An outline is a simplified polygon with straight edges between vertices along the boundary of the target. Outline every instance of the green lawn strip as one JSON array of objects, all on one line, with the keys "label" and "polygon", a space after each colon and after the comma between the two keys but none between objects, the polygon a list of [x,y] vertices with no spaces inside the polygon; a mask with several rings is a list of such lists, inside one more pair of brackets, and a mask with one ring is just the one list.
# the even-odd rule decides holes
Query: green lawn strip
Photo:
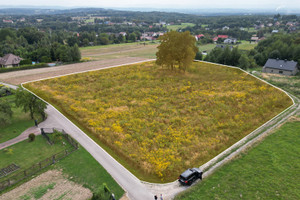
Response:
[{"label": "green lawn strip", "polygon": [[81,184],[85,187],[89,188],[91,191],[95,192],[97,188],[102,187],[103,183],[106,183],[109,188],[115,195],[117,199],[121,198],[124,193],[123,189],[119,186],[106,170],[83,148],[81,146],[78,150],[72,153],[67,157],[57,163],[53,167],[57,169],[63,169],[63,173],[68,175],[70,180]]},{"label": "green lawn strip", "polygon": [[0,143],[2,143],[14,138],[21,134],[24,131],[30,127],[34,126],[34,122],[30,117],[29,113],[24,113],[21,108],[16,107],[14,102],[15,98],[15,96],[13,95],[9,95],[11,96],[8,96],[0,98],[0,100],[5,100],[10,104],[12,108],[13,114],[11,121],[11,123],[3,127],[0,127]]},{"label": "green lawn strip", "polygon": [[250,150],[245,154],[241,155],[240,158],[233,161],[225,165],[209,177],[187,191],[177,196],[177,199],[238,199],[242,198],[249,199],[300,199],[300,193],[299,180],[297,174],[300,174],[300,161],[299,156],[300,152],[300,148],[299,144],[300,140],[300,122],[289,122],[281,127],[281,128],[268,137],[257,146]]},{"label": "green lawn strip", "polygon": [[[10,164],[14,163],[21,168],[17,171],[24,170],[41,161],[53,155],[62,151],[67,148],[70,148],[70,144],[66,142],[65,141],[66,145],[63,145],[62,142],[51,145],[48,144],[45,138],[40,135],[35,137],[35,141],[31,142],[28,142],[28,140],[23,141],[12,146],[6,148],[2,150],[0,150],[0,168],[4,168]],[[0,179],[1,180],[3,180],[7,178],[7,176]],[[14,173],[10,174],[13,175]]]}]

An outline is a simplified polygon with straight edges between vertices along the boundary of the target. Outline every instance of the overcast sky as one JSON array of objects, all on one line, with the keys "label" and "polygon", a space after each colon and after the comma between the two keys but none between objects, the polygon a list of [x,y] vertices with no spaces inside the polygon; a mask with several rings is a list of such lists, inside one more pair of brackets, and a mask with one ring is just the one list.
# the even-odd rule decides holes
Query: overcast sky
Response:
[{"label": "overcast sky", "polygon": [[15,6],[21,5],[32,6],[52,6],[75,7],[101,7],[105,8],[110,7],[127,7],[160,8],[176,8],[180,9],[185,8],[192,8],[196,9],[207,8],[253,8],[272,9],[276,10],[281,8],[288,9],[300,9],[300,0],[13,0],[9,1],[5,0],[0,0],[0,6],[6,6],[10,5]]}]

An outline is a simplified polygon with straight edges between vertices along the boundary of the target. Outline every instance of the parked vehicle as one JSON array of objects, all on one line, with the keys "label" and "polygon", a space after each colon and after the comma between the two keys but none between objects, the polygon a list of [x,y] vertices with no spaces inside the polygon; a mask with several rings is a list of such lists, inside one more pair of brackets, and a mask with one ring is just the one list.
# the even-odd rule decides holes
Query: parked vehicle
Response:
[{"label": "parked vehicle", "polygon": [[199,178],[200,179],[202,180],[202,176],[203,172],[198,168],[190,168],[184,172],[178,177],[178,181],[183,185],[190,185]]}]

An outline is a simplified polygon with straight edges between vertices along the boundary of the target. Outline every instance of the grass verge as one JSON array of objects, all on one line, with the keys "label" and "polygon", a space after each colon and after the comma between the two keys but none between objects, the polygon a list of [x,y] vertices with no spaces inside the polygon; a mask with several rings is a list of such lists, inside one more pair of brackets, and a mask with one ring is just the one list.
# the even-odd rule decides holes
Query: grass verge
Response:
[{"label": "grass verge", "polygon": [[257,146],[253,148],[246,153],[244,153],[237,159],[222,167],[212,175],[187,191],[177,196],[176,199],[184,200],[187,199],[238,199],[244,198],[245,199],[299,199],[300,195],[299,182],[297,174],[299,174],[300,164],[299,153],[300,155],[300,148],[299,144],[300,140],[299,136],[300,132],[300,121],[290,122],[285,124],[273,134],[269,136]]}]

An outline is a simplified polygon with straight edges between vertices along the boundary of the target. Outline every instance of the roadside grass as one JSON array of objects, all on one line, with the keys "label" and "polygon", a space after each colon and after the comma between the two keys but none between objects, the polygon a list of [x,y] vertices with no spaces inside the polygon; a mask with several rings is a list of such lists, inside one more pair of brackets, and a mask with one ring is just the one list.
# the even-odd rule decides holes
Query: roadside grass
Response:
[{"label": "roadside grass", "polygon": [[[206,63],[195,62],[187,73],[172,72],[157,66],[152,62],[145,63],[73,75],[26,84],[25,86],[47,101],[53,104],[67,116],[86,131],[94,140],[111,149],[117,159],[127,163],[126,167],[141,179],[146,181],[156,179],[160,182],[173,181],[185,169],[192,166],[200,166],[291,105],[292,101],[283,93],[237,69]],[[142,177],[134,171],[143,171]]]},{"label": "roadside grass", "polygon": [[62,169],[64,174],[68,175],[68,179],[75,182],[80,184],[88,188],[92,191],[95,192],[98,188],[103,186],[105,182],[113,194],[114,193],[117,199],[121,198],[124,193],[123,189],[119,186],[107,171],[82,147],[78,147],[80,148],[69,155],[69,156],[61,160],[51,167],[58,169]]},{"label": "roadside grass", "polygon": [[300,73],[299,73],[295,76],[287,76],[276,74],[262,73],[259,77],[269,82],[274,85],[283,89],[299,98],[300,98]]},{"label": "roadside grass", "polygon": [[192,23],[181,23],[181,25],[171,25],[165,26],[169,29],[167,30],[174,30],[175,31],[179,29],[183,29],[189,26],[192,27],[196,25]]},{"label": "roadside grass", "polygon": [[15,102],[14,104],[15,99],[15,95],[12,95],[0,98],[0,101],[5,100],[10,104],[12,108],[13,114],[11,121],[11,123],[5,126],[1,126],[0,129],[0,143],[7,141],[16,137],[19,135],[28,128],[34,126],[34,122],[30,117],[29,113],[24,113],[21,108],[16,107]]},{"label": "roadside grass", "polygon": [[[62,143],[64,139],[60,142],[58,142],[53,145],[49,145],[44,137],[38,134],[33,142],[29,142],[26,140],[11,146],[4,149],[0,150],[0,169],[8,166],[13,163],[20,167],[20,169],[16,171],[24,170],[41,161],[67,148],[71,148],[71,145],[68,143],[66,141],[64,146]],[[0,179],[3,180],[12,175],[14,175],[14,173],[11,174]]]},{"label": "roadside grass", "polygon": [[179,200],[192,199],[300,199],[299,175],[300,171],[300,158],[299,160],[300,148],[299,144],[300,142],[300,121],[290,122],[285,124],[271,135],[264,139],[261,143],[244,153],[238,158],[223,166],[212,175],[197,184],[193,187],[174,198]]}]

